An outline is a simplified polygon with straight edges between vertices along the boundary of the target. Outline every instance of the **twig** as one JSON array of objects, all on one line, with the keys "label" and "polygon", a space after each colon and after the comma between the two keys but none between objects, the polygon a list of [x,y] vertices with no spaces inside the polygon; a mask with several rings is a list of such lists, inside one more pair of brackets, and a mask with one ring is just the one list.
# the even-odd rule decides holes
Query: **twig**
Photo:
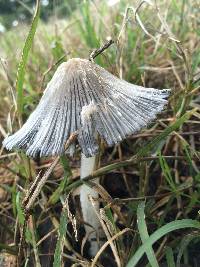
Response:
[{"label": "twig", "polygon": [[103,51],[110,47],[114,42],[111,38],[109,41],[107,41],[104,45],[97,49],[96,49],[90,54],[89,59],[91,61],[93,61],[95,57],[96,58],[99,54],[103,53]]}]

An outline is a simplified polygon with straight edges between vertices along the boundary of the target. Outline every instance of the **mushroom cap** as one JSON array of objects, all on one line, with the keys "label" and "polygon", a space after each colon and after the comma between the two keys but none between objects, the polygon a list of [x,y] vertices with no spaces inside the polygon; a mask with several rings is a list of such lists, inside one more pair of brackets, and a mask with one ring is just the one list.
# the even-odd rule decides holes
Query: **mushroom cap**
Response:
[{"label": "mushroom cap", "polygon": [[[73,58],[61,64],[57,69],[51,80],[48,84],[38,105],[29,117],[25,124],[14,134],[5,138],[3,145],[9,150],[15,148],[25,150],[27,155],[33,157],[40,156],[61,155],[64,151],[64,144],[72,133],[78,132],[78,141],[81,147],[83,154],[87,157],[91,156],[97,153],[99,149],[97,139],[98,134],[107,142],[108,146],[114,145],[144,127],[150,122],[156,118],[157,113],[161,112],[164,106],[167,102],[167,98],[170,92],[168,89],[161,90],[150,88],[146,88],[129,83],[116,77],[95,63],[85,59]],[[74,152],[74,145],[72,144],[68,150],[72,155]]]}]

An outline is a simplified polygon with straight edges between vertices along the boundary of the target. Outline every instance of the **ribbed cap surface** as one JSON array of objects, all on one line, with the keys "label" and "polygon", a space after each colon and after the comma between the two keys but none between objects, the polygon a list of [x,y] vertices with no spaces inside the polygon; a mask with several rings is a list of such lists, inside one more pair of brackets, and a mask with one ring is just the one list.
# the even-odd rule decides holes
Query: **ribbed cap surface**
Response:
[{"label": "ribbed cap surface", "polygon": [[[159,90],[151,88],[146,88],[129,83],[116,77],[101,67],[96,64],[84,59],[74,58],[60,65],[51,80],[48,84],[38,105],[21,129],[4,140],[3,145],[10,150],[14,148],[25,150],[27,155],[33,157],[40,156],[61,155],[64,151],[64,145],[71,133],[78,131],[78,140],[82,150],[86,157],[96,154],[98,150],[97,137],[98,134],[111,146],[119,142],[127,136],[138,131],[156,118],[156,114],[162,111],[163,107],[167,102],[167,98],[171,90]],[[69,152],[73,154],[75,145],[71,145]]]}]

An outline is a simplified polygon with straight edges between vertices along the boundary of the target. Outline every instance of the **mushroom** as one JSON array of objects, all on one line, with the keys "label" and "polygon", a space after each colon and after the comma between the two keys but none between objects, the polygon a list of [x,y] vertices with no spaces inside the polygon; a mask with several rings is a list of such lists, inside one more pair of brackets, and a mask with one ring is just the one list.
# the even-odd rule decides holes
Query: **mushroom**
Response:
[{"label": "mushroom", "polygon": [[[72,133],[78,132],[78,141],[82,151],[81,168],[81,178],[83,178],[93,171],[95,162],[95,156],[100,148],[97,140],[99,135],[106,142],[108,146],[113,146],[132,134],[147,126],[147,124],[156,118],[157,113],[161,112],[167,103],[166,99],[171,91],[167,89],[161,90],[134,85],[118,78],[93,62],[85,59],[73,58],[61,64],[57,69],[50,82],[49,82],[39,103],[24,125],[14,134],[5,138],[3,145],[9,150],[16,148],[24,150],[29,157],[39,157],[59,155],[65,153],[64,145],[66,141]],[[88,194],[95,198],[99,195],[94,190],[83,185],[80,191],[80,199],[84,221],[87,222],[97,231],[100,224],[88,198]],[[93,243],[90,252],[91,256],[95,255],[98,249],[96,243]],[[75,146],[73,143],[67,151],[72,155],[74,154]],[[88,235],[91,228],[86,226],[86,232]],[[94,234],[91,234],[89,240],[94,239]]]}]

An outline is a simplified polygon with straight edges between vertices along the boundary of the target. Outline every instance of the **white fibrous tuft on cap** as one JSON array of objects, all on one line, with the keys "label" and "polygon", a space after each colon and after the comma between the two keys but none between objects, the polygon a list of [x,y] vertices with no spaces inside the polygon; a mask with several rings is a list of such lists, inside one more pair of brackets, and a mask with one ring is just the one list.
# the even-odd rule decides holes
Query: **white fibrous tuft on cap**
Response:
[{"label": "white fibrous tuft on cap", "polygon": [[[138,131],[156,118],[156,114],[162,111],[163,107],[167,102],[167,98],[171,90],[159,90],[151,88],[146,88],[129,83],[116,77],[101,67],[88,60],[75,58],[63,63],[59,66],[44,92],[39,104],[19,131],[4,140],[3,145],[9,150],[15,148],[25,150],[27,155],[33,157],[40,156],[61,155],[64,151],[64,144],[72,133],[78,131],[78,140],[83,152],[87,157],[96,154],[98,150],[97,138],[98,134],[111,146],[119,142],[128,136]],[[75,146],[71,146],[69,150],[73,154]]]},{"label": "white fibrous tuft on cap", "polygon": [[97,113],[97,104],[95,104],[92,102],[91,102],[87,105],[83,106],[81,112],[81,118],[83,128],[85,124],[86,126],[89,121],[91,117],[91,115],[95,113],[96,111]]}]

